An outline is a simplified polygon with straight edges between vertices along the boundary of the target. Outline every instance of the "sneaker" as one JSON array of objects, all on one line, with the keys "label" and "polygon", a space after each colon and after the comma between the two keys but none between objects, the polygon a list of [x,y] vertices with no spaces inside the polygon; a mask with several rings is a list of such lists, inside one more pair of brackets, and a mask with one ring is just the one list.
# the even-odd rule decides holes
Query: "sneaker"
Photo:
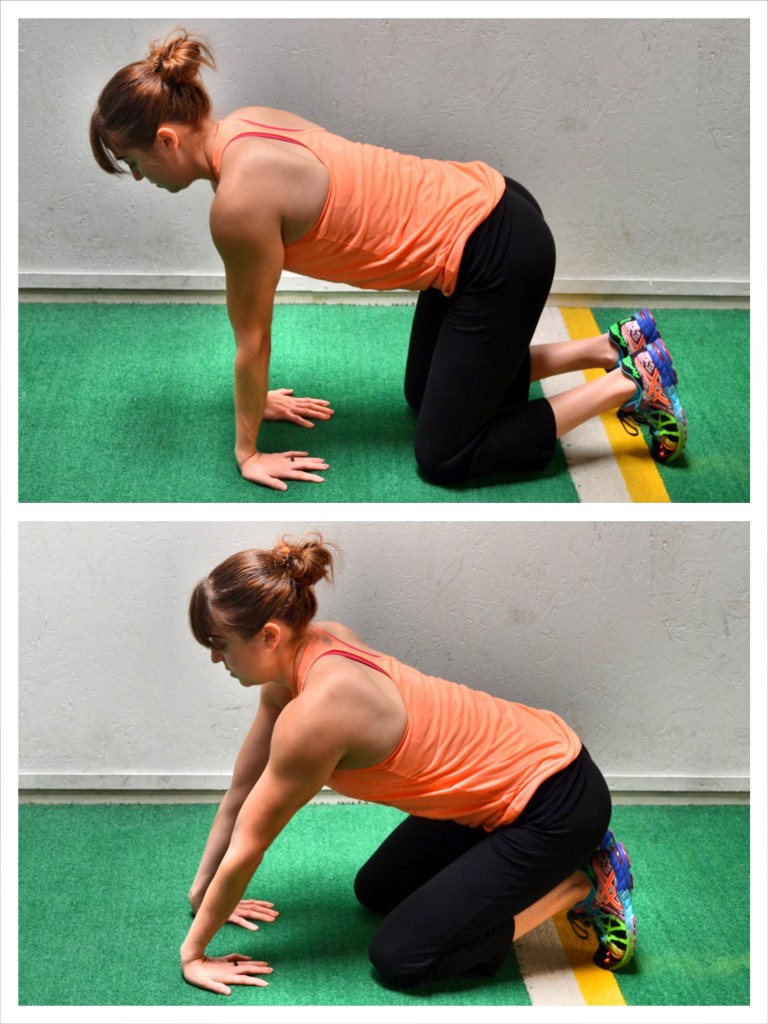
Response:
[{"label": "sneaker", "polygon": [[598,940],[598,948],[593,957],[594,963],[603,969],[615,971],[629,963],[635,953],[637,928],[631,897],[633,882],[630,859],[622,843],[616,841],[612,832],[608,830],[598,850],[582,869],[591,884],[590,894],[567,913],[567,917],[577,935],[585,940],[592,928]]},{"label": "sneaker", "polygon": [[648,425],[650,432],[652,457],[659,462],[668,463],[680,456],[687,442],[687,423],[677,390],[678,378],[669,353],[661,338],[657,337],[643,348],[619,361],[622,372],[636,383],[637,389],[635,396],[618,410],[617,415],[628,432],[637,434],[637,426],[633,430],[628,427],[628,421]]},{"label": "sneaker", "polygon": [[640,350],[651,341],[655,341],[660,337],[655,320],[649,309],[644,308],[612,325],[608,330],[608,338],[617,350],[617,360],[616,367],[620,367],[622,360]]}]

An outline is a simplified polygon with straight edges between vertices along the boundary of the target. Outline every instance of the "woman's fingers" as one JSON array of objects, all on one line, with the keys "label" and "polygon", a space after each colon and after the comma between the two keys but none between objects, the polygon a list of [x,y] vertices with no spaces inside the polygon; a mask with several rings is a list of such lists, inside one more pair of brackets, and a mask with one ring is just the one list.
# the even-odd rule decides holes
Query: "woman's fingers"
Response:
[{"label": "woman's fingers", "polygon": [[274,904],[256,900],[242,900],[238,906],[236,912],[248,917],[270,922],[280,915],[278,911],[274,909]]},{"label": "woman's fingers", "polygon": [[[303,427],[312,428],[315,426],[311,419],[320,420],[329,420],[333,414],[333,410],[326,409],[313,406],[302,407],[304,406],[293,409],[285,415],[288,421]],[[313,417],[309,420],[305,417]]]},{"label": "woman's fingers", "polygon": [[328,419],[333,414],[334,410],[330,408],[330,403],[327,401],[308,398],[294,400],[293,407],[296,412]]},{"label": "woman's fingers", "polygon": [[274,903],[269,903],[259,899],[242,899],[230,914],[229,919],[230,924],[246,928],[251,932],[258,931],[259,926],[252,923],[255,921],[264,921],[270,924],[279,915],[279,911],[274,909]]},{"label": "woman's fingers", "polygon": [[235,912],[228,919],[229,923],[235,924],[248,930],[254,931],[258,930],[258,925],[252,923],[247,917],[242,914]]},{"label": "woman's fingers", "polygon": [[311,420],[328,420],[334,413],[328,401],[311,397],[295,397],[292,389],[280,388],[268,393],[264,414],[264,418],[270,420],[281,420],[294,423],[304,427],[312,428],[314,424]]},{"label": "woman's fingers", "polygon": [[284,464],[277,471],[273,471],[273,477],[276,481],[293,480],[309,482],[324,483],[324,477],[317,475],[317,471],[325,471],[330,467],[322,458],[309,457],[307,453],[297,452],[284,453]]},{"label": "woman's fingers", "polygon": [[232,973],[227,978],[230,984],[246,984],[262,986],[267,986],[268,982],[257,976],[272,973],[273,969],[265,961],[255,961],[248,957],[242,957],[236,954],[232,954],[225,959],[231,963]]},{"label": "woman's fingers", "polygon": [[277,458],[286,460],[288,469],[298,469],[304,467],[328,468],[323,458],[310,456],[307,452],[295,451],[288,451],[290,452],[280,453]]},{"label": "woman's fingers", "polygon": [[324,482],[324,477],[317,475],[317,471],[327,470],[329,466],[323,459],[309,456],[307,452],[297,451],[291,451],[282,453],[256,453],[240,465],[241,474],[246,479],[275,489],[286,490],[285,480],[294,480],[319,483]]},{"label": "woman's fingers", "polygon": [[220,957],[209,957],[205,956],[183,963],[182,968],[185,980],[194,985],[225,995],[232,994],[229,986],[233,984],[246,985],[266,986],[267,982],[259,976],[272,973],[272,969],[265,961],[254,961],[250,957],[235,953]]}]

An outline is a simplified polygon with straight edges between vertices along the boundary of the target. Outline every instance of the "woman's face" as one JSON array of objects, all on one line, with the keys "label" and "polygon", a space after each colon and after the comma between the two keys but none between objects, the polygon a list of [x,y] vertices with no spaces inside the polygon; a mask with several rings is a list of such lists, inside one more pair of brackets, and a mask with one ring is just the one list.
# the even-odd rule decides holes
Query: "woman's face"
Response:
[{"label": "woman's face", "polygon": [[274,646],[269,643],[264,630],[249,639],[245,639],[239,635],[224,630],[211,637],[211,660],[214,664],[223,663],[232,677],[237,679],[243,686],[260,685],[273,679],[275,671]]},{"label": "woman's face", "polygon": [[136,181],[147,180],[157,187],[175,193],[187,188],[191,181],[188,174],[185,175],[179,153],[178,138],[174,133],[165,134],[165,129],[161,129],[153,147],[149,150],[131,149],[123,149],[117,159],[127,164],[129,170]]}]

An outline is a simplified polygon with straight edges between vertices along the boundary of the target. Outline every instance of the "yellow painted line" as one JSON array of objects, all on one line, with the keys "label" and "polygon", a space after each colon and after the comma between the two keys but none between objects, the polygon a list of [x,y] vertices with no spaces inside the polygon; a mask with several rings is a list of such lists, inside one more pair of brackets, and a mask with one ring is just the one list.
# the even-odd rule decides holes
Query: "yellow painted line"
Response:
[{"label": "yellow painted line", "polygon": [[555,916],[553,920],[558,935],[586,1004],[593,1006],[614,1006],[627,1005],[624,999],[614,974],[595,966],[592,956],[596,947],[594,942],[579,939],[574,933],[564,912]]},{"label": "yellow painted line", "polygon": [[[632,436],[627,434],[614,412],[601,414],[601,420],[632,502],[670,502],[670,498],[656,465],[651,457],[649,448],[642,436]],[[602,333],[599,328],[590,309],[583,307],[574,308],[562,307],[560,311],[565,325],[572,339],[596,337]],[[583,372],[586,381],[597,379],[605,375],[603,370],[588,370]]]},{"label": "yellow painted line", "polygon": [[[614,457],[601,418],[595,417],[586,421],[564,436],[560,441],[570,478],[580,502],[597,502],[630,503],[631,499],[624,478]],[[540,345],[561,343],[570,336],[560,309],[549,306],[544,309],[534,337],[534,344]],[[582,370],[574,370],[543,379],[540,384],[544,397],[548,399],[585,384]]]}]

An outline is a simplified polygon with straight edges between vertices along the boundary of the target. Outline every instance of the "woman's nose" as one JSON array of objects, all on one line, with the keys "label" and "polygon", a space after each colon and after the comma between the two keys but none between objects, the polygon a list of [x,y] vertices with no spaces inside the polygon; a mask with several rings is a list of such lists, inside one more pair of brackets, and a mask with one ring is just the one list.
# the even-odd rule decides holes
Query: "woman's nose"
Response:
[{"label": "woman's nose", "polygon": [[211,659],[212,663],[216,664],[222,661],[223,657],[221,653],[211,648]]},{"label": "woman's nose", "polygon": [[139,170],[135,168],[131,168],[131,173],[133,177],[137,182],[143,180],[143,176]]}]

